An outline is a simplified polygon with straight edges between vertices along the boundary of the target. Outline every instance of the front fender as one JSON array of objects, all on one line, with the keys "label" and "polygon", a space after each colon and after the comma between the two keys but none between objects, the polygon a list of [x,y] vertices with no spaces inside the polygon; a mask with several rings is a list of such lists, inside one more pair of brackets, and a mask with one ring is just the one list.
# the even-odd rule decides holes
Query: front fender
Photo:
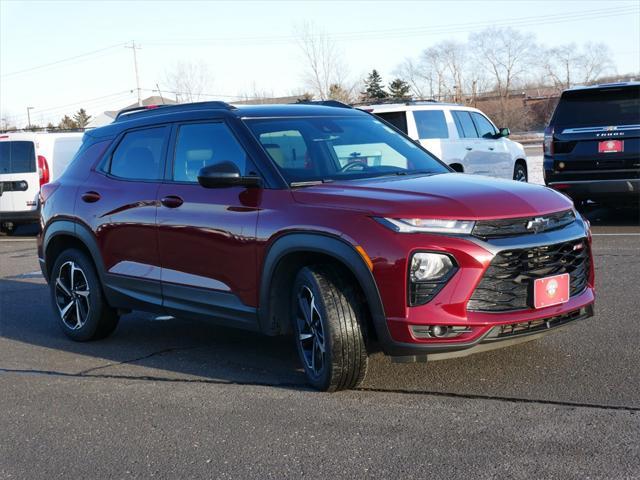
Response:
[{"label": "front fender", "polygon": [[267,334],[274,335],[286,330],[283,324],[284,319],[277,318],[271,308],[271,298],[270,291],[276,269],[281,260],[291,253],[320,253],[331,257],[345,266],[356,278],[363,292],[370,311],[376,332],[380,338],[389,335],[382,303],[378,289],[371,271],[354,246],[349,243],[342,238],[324,233],[305,233],[288,233],[274,241],[267,252],[263,266],[260,284],[259,319],[261,331]]}]

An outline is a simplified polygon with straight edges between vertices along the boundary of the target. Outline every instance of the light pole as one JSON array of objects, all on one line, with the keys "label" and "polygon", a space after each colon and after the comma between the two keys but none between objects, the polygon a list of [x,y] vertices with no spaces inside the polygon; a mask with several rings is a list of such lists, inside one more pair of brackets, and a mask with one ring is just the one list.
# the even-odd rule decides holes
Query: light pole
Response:
[{"label": "light pole", "polygon": [[27,107],[27,111],[28,121],[27,129],[29,129],[31,127],[30,116],[30,110],[35,108],[33,107]]}]

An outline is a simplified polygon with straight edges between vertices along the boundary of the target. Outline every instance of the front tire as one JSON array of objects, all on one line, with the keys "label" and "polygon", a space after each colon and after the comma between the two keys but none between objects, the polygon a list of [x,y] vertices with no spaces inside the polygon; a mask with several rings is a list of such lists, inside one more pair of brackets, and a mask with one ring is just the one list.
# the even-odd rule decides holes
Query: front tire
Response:
[{"label": "front tire", "polygon": [[298,353],[308,381],[314,388],[324,391],[334,391],[355,388],[364,380],[366,374],[368,359],[363,332],[362,306],[355,289],[344,280],[338,268],[331,266],[315,266],[302,268],[295,279],[292,295],[291,307],[294,335]]},{"label": "front tire", "polygon": [[56,260],[51,273],[50,288],[51,298],[59,326],[68,337],[76,341],[89,341],[104,338],[114,331],[118,323],[117,311],[107,304],[102,291],[102,287],[92,262],[82,251],[75,249],[70,249],[61,253]]}]

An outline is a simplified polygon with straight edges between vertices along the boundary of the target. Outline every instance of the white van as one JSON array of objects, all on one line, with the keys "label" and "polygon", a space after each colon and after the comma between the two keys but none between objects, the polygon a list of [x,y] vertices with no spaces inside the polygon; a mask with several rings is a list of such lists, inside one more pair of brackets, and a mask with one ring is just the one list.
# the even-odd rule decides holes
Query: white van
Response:
[{"label": "white van", "polygon": [[357,106],[361,109],[370,112],[392,124],[410,137],[420,142],[425,148],[457,171],[520,181],[528,181],[527,158],[522,144],[507,139],[510,131],[506,128],[498,129],[484,113],[477,109],[460,105],[435,102],[407,102],[401,103]]},{"label": "white van", "polygon": [[83,132],[60,133],[34,132],[0,133],[0,230],[11,231],[17,224],[34,223],[39,222],[39,210],[38,199],[41,186],[60,177],[81,145]]}]

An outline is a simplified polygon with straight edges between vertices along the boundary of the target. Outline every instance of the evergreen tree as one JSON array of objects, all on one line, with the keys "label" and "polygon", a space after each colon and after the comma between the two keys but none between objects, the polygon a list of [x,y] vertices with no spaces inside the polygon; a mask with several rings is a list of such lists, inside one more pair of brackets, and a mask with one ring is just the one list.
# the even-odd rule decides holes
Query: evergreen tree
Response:
[{"label": "evergreen tree", "polygon": [[329,88],[329,99],[338,101],[349,104],[352,100],[349,92],[343,87],[339,84],[331,84]]},{"label": "evergreen tree", "polygon": [[85,128],[89,122],[91,118],[91,116],[87,114],[85,110],[82,108],[73,116],[73,120],[76,125],[76,128]]},{"label": "evergreen tree", "polygon": [[65,130],[77,129],[78,127],[74,120],[67,115],[65,115],[61,120],[58,125],[58,128]]},{"label": "evergreen tree", "polygon": [[365,85],[365,90],[361,94],[364,99],[383,99],[388,97],[388,93],[384,90],[381,76],[375,68],[372,71],[364,81]]},{"label": "evergreen tree", "polygon": [[296,103],[301,103],[306,102],[313,101],[313,94],[308,92],[304,92],[297,98]]},{"label": "evergreen tree", "polygon": [[390,83],[388,87],[389,91],[389,96],[392,98],[403,99],[407,99],[411,97],[410,92],[411,88],[409,84],[400,78],[396,78]]}]

